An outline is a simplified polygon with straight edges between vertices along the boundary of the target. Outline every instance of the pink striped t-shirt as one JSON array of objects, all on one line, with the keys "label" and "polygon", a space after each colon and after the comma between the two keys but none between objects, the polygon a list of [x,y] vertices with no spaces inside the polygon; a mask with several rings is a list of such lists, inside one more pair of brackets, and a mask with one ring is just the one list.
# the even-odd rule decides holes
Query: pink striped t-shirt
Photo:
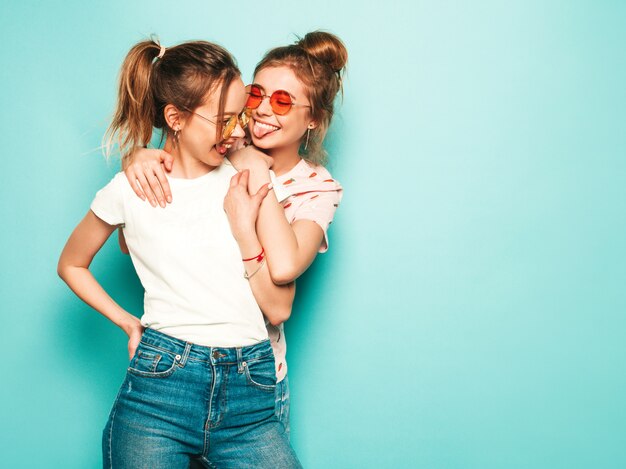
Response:
[{"label": "pink striped t-shirt", "polygon": [[[335,211],[342,199],[342,188],[338,181],[334,180],[328,171],[322,166],[316,166],[302,159],[299,163],[286,173],[273,178],[274,188],[275,193],[285,212],[286,217],[290,224],[298,220],[310,220],[315,222],[323,229],[324,237],[319,249],[320,254],[326,252],[328,248],[327,230],[333,219]],[[277,380],[281,381],[287,375],[286,350],[286,343],[283,325],[275,326],[267,323],[268,334],[274,351],[276,366]]]}]

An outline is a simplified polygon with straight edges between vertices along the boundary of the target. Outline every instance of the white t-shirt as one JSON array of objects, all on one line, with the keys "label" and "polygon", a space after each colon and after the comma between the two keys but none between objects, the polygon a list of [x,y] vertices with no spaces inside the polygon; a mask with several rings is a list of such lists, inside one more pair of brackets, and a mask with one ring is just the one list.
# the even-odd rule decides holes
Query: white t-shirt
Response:
[{"label": "white t-shirt", "polygon": [[167,178],[174,195],[173,201],[164,208],[154,208],[136,196],[123,173],[118,173],[109,184],[99,191],[91,205],[91,210],[101,219],[111,225],[122,225],[127,245],[135,268],[145,290],[144,313],[140,322],[145,326],[186,341],[206,346],[230,347],[252,345],[268,338],[262,313],[255,300],[248,282],[243,276],[244,270],[238,246],[232,235],[223,206],[223,201],[232,176],[237,172],[230,164],[225,164],[196,179]]}]

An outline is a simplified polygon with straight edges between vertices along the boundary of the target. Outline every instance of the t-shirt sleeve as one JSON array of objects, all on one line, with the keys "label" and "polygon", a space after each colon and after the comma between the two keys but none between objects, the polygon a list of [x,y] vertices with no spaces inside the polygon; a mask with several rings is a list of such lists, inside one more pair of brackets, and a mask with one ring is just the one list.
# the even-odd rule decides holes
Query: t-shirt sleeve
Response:
[{"label": "t-shirt sleeve", "polygon": [[116,176],[103,188],[97,192],[95,197],[90,206],[91,211],[99,218],[111,225],[123,225],[125,221],[124,212],[123,189],[121,185],[124,181],[120,177],[121,173]]},{"label": "t-shirt sleeve", "polygon": [[323,253],[328,250],[328,242],[327,231],[334,217],[335,212],[342,198],[342,190],[336,191],[310,193],[306,195],[307,200],[301,204],[295,213],[292,223],[298,220],[311,220],[318,224],[322,229],[324,233],[324,238],[318,252]]},{"label": "t-shirt sleeve", "polygon": [[269,171],[271,182],[273,186],[274,193],[279,203],[283,201],[289,197],[290,193],[283,185],[279,183],[276,175],[273,170]]}]

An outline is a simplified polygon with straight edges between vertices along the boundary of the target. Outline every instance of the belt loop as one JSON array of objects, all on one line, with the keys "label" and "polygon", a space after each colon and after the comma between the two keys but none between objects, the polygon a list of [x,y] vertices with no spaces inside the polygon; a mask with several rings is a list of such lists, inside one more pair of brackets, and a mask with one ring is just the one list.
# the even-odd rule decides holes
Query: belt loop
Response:
[{"label": "belt loop", "polygon": [[243,371],[243,363],[244,363],[242,355],[242,351],[241,347],[237,347],[236,350],[237,361],[238,373],[242,373]]},{"label": "belt loop", "polygon": [[184,367],[186,363],[190,353],[193,344],[186,341],[184,350],[181,358],[179,362],[181,367]]}]

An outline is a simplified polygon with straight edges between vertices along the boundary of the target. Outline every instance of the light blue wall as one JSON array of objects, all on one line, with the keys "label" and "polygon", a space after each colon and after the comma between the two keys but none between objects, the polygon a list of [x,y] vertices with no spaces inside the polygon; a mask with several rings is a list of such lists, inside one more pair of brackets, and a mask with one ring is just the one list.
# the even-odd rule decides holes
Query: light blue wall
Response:
[{"label": "light blue wall", "polygon": [[[131,44],[155,32],[165,45],[196,37],[220,42],[235,54],[247,79],[262,52],[315,28],[325,28],[343,37],[350,51],[345,101],[330,133],[331,171],[345,185],[345,197],[331,230],[331,252],[319,258],[300,283],[296,309],[288,326],[293,442],[306,468],[614,468],[626,466],[626,246],[626,3],[618,1],[337,2],[333,1],[197,2],[134,1],[82,2],[5,1],[0,8],[0,61],[2,152],[0,193],[2,229],[0,360],[0,467],[94,468],[100,465],[100,433],[126,367],[125,336],[74,297],[55,274],[57,257],[71,230],[87,210],[92,196],[118,168],[105,162],[98,149],[114,100],[116,72]],[[139,314],[141,291],[129,261],[110,241],[94,262],[94,273],[121,304]]]}]

